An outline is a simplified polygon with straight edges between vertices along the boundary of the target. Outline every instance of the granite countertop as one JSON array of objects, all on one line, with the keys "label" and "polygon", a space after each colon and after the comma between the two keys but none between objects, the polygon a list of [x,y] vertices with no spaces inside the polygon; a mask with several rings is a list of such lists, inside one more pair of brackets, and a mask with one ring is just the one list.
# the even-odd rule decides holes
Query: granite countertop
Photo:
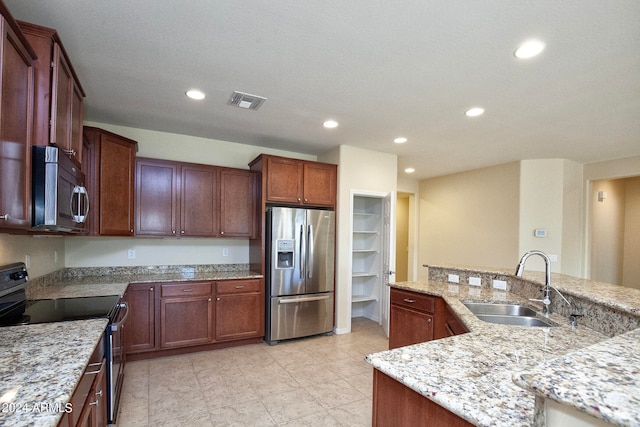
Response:
[{"label": "granite countertop", "polygon": [[73,321],[0,328],[0,406],[0,425],[9,427],[30,425],[45,426],[56,426],[62,414],[59,410],[64,410],[64,405],[68,403],[85,369],[87,364],[107,325],[107,319],[94,319],[90,320]]},{"label": "granite countertop", "polygon": [[110,295],[123,295],[129,283],[147,283],[193,281],[214,281],[259,278],[263,275],[249,271],[209,272],[197,272],[187,271],[182,273],[174,272],[161,274],[155,273],[148,273],[86,276],[57,278],[49,281],[46,286],[31,290],[27,287],[27,294],[30,299],[51,299],[75,297]]},{"label": "granite countertop", "polygon": [[[7,327],[0,328],[0,419],[0,426],[56,426],[62,414],[51,409],[57,404],[61,408],[68,402],[89,360],[107,325],[107,318]],[[186,281],[208,281],[259,278],[264,276],[247,270],[197,272],[187,269],[181,272],[122,274],[111,274],[75,277],[71,275],[54,276],[35,280],[27,288],[28,299],[53,299],[111,295],[123,295],[129,283],[148,283]]]},{"label": "granite countertop", "polygon": [[[588,358],[594,349],[602,348],[600,355],[615,354],[619,351],[640,346],[640,333],[633,332],[611,339],[605,335],[582,326],[574,327],[569,325],[567,319],[552,315],[550,319],[560,326],[551,328],[525,327],[492,324],[481,321],[463,305],[462,301],[494,301],[523,303],[530,305],[528,301],[513,293],[486,287],[480,287],[429,280],[430,281],[396,283],[390,286],[442,297],[469,329],[470,333],[368,355],[365,359],[377,369],[474,424],[482,426],[531,426],[534,420],[535,392],[555,397],[553,390],[560,384],[567,386],[581,380],[588,390],[608,390],[628,380],[622,373],[635,372],[635,378],[629,387],[635,392],[621,400],[619,395],[614,408],[628,408],[633,414],[621,412],[605,419],[624,424],[631,418],[635,424],[640,423],[640,411],[638,407],[638,356],[620,356],[617,367],[607,365],[608,359]],[[557,359],[569,354],[580,358],[580,373],[573,367],[574,377],[568,375],[566,363],[562,365]],[[566,401],[578,409],[595,401],[586,399],[580,404],[571,396]],[[602,363],[600,382],[589,373],[597,363]],[[565,291],[572,285],[555,276],[555,286]],[[627,299],[625,303],[632,311],[639,308]],[[590,297],[603,299],[607,296],[592,293]],[[601,408],[612,400],[599,402]],[[565,374],[559,368],[565,368]]]}]

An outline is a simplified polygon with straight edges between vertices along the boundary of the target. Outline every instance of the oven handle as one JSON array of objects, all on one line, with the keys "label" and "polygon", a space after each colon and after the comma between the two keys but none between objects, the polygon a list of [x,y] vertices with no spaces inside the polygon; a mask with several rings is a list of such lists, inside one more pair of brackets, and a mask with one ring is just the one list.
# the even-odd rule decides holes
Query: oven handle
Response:
[{"label": "oven handle", "polygon": [[123,318],[118,322],[115,322],[111,324],[111,331],[113,332],[118,331],[119,328],[123,325],[127,318],[129,314],[129,308],[127,302],[121,302],[123,303],[118,303],[119,307],[125,309],[125,314]]}]

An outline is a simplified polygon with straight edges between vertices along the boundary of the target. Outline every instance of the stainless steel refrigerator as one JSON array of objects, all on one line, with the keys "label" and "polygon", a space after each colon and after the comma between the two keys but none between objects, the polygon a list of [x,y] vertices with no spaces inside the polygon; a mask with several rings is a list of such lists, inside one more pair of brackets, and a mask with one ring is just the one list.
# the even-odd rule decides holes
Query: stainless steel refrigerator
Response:
[{"label": "stainless steel refrigerator", "polygon": [[281,340],[296,338],[332,332],[334,324],[334,270],[335,248],[335,213],[329,210],[271,207],[267,209],[265,253],[266,251],[266,322],[265,341],[272,345]]}]

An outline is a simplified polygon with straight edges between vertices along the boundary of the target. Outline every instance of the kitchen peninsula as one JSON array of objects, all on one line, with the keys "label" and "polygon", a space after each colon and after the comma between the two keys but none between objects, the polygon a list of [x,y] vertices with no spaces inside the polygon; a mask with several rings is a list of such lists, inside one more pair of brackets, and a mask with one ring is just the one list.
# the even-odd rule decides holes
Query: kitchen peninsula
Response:
[{"label": "kitchen peninsula", "polygon": [[[561,275],[552,274],[552,282],[572,303],[571,308],[562,306],[557,294],[553,296],[555,313],[550,319],[559,326],[549,328],[512,326],[487,323],[477,318],[463,303],[469,301],[513,302],[530,305],[529,298],[539,298],[539,290],[544,281],[544,273],[526,272],[523,279],[512,276],[512,272],[494,270],[429,266],[429,281],[403,282],[390,285],[395,288],[443,298],[445,302],[466,326],[469,333],[394,349],[366,356],[366,360],[375,368],[374,383],[374,419],[384,420],[384,390],[376,390],[376,375],[394,380],[470,424],[484,426],[543,425],[545,398],[557,402],[567,410],[589,415],[594,421],[622,425],[638,425],[640,421],[640,356],[632,350],[640,345],[640,291]],[[578,326],[570,326],[568,319],[571,310],[579,310]],[[491,287],[493,280],[507,281],[506,291]],[[469,286],[468,277],[481,277],[482,286]],[[458,275],[459,283],[448,282],[448,274]]]}]

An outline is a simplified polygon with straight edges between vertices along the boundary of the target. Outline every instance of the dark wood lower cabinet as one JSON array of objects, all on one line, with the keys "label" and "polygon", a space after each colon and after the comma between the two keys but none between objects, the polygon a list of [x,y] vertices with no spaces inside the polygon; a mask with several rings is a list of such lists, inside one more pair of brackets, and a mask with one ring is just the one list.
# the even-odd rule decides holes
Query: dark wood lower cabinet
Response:
[{"label": "dark wood lower cabinet", "polygon": [[390,317],[389,349],[429,341],[434,339],[434,328],[433,315],[409,309],[399,306],[392,306]]},{"label": "dark wood lower cabinet", "polygon": [[176,282],[136,283],[129,285],[125,294],[125,299],[129,305],[130,314],[127,323],[126,355],[128,360],[137,360],[196,351],[209,350],[237,345],[261,342],[264,336],[264,291],[263,279],[239,279],[209,282],[190,281]]},{"label": "dark wood lower cabinet", "polygon": [[125,347],[127,354],[150,351],[154,350],[156,347],[155,328],[156,330],[155,318],[155,290],[156,286],[152,284],[141,283],[139,284],[130,284],[126,290],[124,298],[128,305],[129,311],[129,316],[127,322],[127,330]]},{"label": "dark wood lower cabinet", "polygon": [[215,339],[219,341],[253,337],[263,334],[264,328],[264,295],[261,289],[261,280],[244,280],[240,281],[226,281],[217,283],[215,318]]},{"label": "dark wood lower cabinet", "polygon": [[399,427],[466,427],[474,425],[467,421],[381,372],[374,368],[373,389],[373,412],[372,427],[386,427],[390,426]]},{"label": "dark wood lower cabinet", "polygon": [[90,358],[84,373],[76,387],[72,396],[69,402],[69,411],[64,413],[59,422],[58,427],[76,426],[77,427],[107,427],[107,408],[106,369],[106,360],[104,350],[104,337],[98,344],[94,352]]}]

